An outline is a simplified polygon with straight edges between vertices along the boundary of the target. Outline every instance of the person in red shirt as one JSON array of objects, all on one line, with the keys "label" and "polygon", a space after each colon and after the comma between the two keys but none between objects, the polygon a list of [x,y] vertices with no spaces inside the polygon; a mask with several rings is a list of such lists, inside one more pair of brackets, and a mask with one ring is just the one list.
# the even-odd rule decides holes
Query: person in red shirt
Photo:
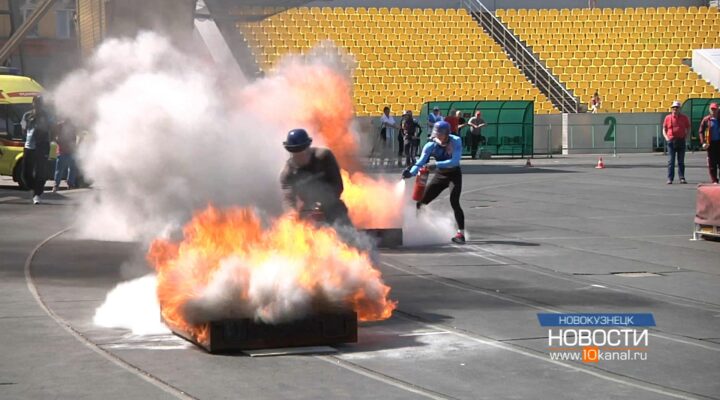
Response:
[{"label": "person in red shirt", "polygon": [[453,135],[458,135],[459,125],[459,118],[455,109],[452,109],[448,115],[444,120],[446,123],[447,121],[450,126],[452,136]]},{"label": "person in red shirt", "polygon": [[690,129],[690,122],[688,117],[680,112],[680,101],[673,101],[671,108],[671,113],[666,116],[663,125],[663,135],[666,141],[669,157],[668,165],[667,184],[672,184],[675,176],[675,160],[677,157],[678,172],[681,184],[687,183],[684,176],[685,166],[684,162],[686,146],[686,138]]}]

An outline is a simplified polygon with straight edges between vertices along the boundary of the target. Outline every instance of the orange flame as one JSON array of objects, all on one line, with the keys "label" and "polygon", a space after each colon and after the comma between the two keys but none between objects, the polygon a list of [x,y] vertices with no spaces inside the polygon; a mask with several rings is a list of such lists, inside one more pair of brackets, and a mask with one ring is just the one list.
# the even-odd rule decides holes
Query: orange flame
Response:
[{"label": "orange flame", "polygon": [[283,77],[288,96],[301,98],[299,109],[289,111],[295,119],[299,119],[314,132],[333,153],[342,169],[344,189],[342,197],[349,209],[351,220],[356,227],[377,229],[402,227],[402,193],[397,193],[392,184],[386,181],[374,179],[365,174],[357,171],[360,164],[358,134],[351,130],[354,113],[354,106],[352,94],[352,84],[346,75],[334,68],[320,63],[304,65],[292,63],[281,68],[278,78]]},{"label": "orange flame", "polygon": [[[356,311],[360,321],[389,319],[397,303],[388,299],[389,287],[382,282],[380,272],[373,267],[368,254],[349,246],[340,239],[335,231],[329,228],[316,226],[298,219],[295,214],[287,214],[274,221],[266,230],[253,210],[242,208],[219,210],[211,206],[197,214],[184,228],[184,238],[179,243],[157,238],[151,245],[147,257],[156,270],[158,282],[157,292],[163,317],[167,324],[189,333],[199,341],[206,343],[208,339],[207,319],[188,317],[187,308],[193,301],[202,300],[218,279],[225,279],[232,283],[231,314],[223,317],[253,318],[271,322],[273,318],[292,319],[303,315],[279,315],[268,312],[286,300],[274,280],[269,286],[272,296],[256,294],[254,290],[263,284],[263,278],[280,270],[284,278],[292,277],[292,288],[314,300],[314,307],[350,307]],[[228,280],[227,270],[220,271],[233,261]],[[318,306],[317,299],[323,299],[324,303]]]},{"label": "orange flame", "polygon": [[386,181],[372,179],[366,175],[358,172],[350,175],[346,170],[341,171],[344,187],[342,199],[348,207],[351,220],[355,226],[363,228],[379,229],[396,228],[402,226],[402,193],[398,193],[394,185]]},{"label": "orange flame", "polygon": [[[302,63],[298,61],[292,61],[280,67],[277,72],[252,85],[245,87],[240,94],[240,99],[246,109],[268,117],[272,121],[288,121],[288,129],[301,127],[305,129],[314,137],[315,141],[331,149],[342,168],[352,171],[358,170],[360,165],[357,157],[359,146],[356,134],[350,130],[354,115],[354,107],[352,95],[352,83],[345,74],[329,65],[318,62],[310,63]],[[287,131],[277,133],[283,136]],[[283,140],[279,136],[278,145]]]},{"label": "orange flame", "polygon": [[[354,114],[352,83],[347,73],[340,68],[315,60],[290,59],[279,65],[277,71],[250,86],[243,88],[240,98],[245,108],[254,113],[265,115],[273,122],[287,120],[290,128],[304,127],[314,138],[316,144],[327,146],[333,153],[344,172],[343,181],[345,188],[343,199],[350,210],[350,217],[355,226],[362,228],[396,228],[402,226],[402,207],[396,205],[402,201],[402,195],[395,192],[392,184],[358,172],[361,164],[359,156],[359,133],[352,130]],[[277,132],[281,136],[286,132]],[[375,133],[363,133],[370,136]],[[278,137],[278,146],[282,140]]]}]

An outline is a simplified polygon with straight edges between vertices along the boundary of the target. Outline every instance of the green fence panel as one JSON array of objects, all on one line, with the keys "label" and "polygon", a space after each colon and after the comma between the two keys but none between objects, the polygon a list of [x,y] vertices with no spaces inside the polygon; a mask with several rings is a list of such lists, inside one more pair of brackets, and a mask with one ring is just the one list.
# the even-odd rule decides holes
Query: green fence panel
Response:
[{"label": "green fence panel", "polygon": [[[486,144],[482,147],[482,151],[489,151],[492,155],[509,156],[517,156],[524,157],[533,155],[534,113],[534,103],[530,101],[436,101],[423,103],[418,121],[429,135],[430,131],[428,118],[433,108],[438,107],[442,116],[447,116],[450,110],[458,110],[462,112],[466,120],[472,117],[478,109],[488,125],[481,131],[486,140]],[[464,146],[464,155],[470,155],[469,140],[469,127],[461,128],[459,133],[463,140]],[[423,139],[423,145],[427,140],[427,135]]]}]

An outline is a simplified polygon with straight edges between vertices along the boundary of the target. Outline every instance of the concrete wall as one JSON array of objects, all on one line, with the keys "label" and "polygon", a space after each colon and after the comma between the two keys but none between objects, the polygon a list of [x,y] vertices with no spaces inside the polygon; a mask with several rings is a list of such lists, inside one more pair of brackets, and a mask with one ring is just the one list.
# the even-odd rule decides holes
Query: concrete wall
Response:
[{"label": "concrete wall", "polygon": [[140,30],[151,30],[167,34],[180,46],[187,45],[192,42],[195,0],[112,0],[105,5],[108,22],[106,36],[135,36]]},{"label": "concrete wall", "polygon": [[[620,153],[651,152],[658,140],[662,141],[662,122],[666,113],[608,113],[588,114],[572,114],[568,115],[567,139],[563,142],[562,116],[557,114],[553,115],[535,115],[534,152],[539,155],[548,153],[557,154],[564,151],[569,154],[590,153],[608,154],[615,152]],[[615,140],[605,140],[612,123],[611,118],[615,119]]]},{"label": "concrete wall", "polygon": [[534,131],[533,135],[534,143],[533,148],[535,154],[558,154],[562,152],[562,119],[561,114],[534,115]]},{"label": "concrete wall", "polygon": [[[462,7],[462,2],[454,0],[357,0],[336,0],[332,1],[313,1],[307,6],[328,7],[394,7],[417,8],[457,8]],[[552,1],[540,0],[482,0],[486,7],[492,10],[499,8],[574,8],[587,7],[587,0],[556,0]],[[678,6],[708,6],[708,0],[597,0],[598,7],[604,8]]]},{"label": "concrete wall", "polygon": [[694,49],[692,57],[692,69],[696,72],[701,75],[701,77],[716,88],[720,88],[720,49]]},{"label": "concrete wall", "polygon": [[[662,135],[661,126],[666,113],[603,113],[595,114],[568,114],[568,135],[565,148],[563,142],[562,114],[551,114],[535,115],[534,122],[534,155],[539,156],[550,154],[562,154],[564,149],[567,154],[580,154],[595,153],[599,154],[626,153],[645,153],[654,151],[653,146]],[[357,117],[355,122],[361,145],[361,154],[368,155],[379,132],[379,116],[371,117]],[[606,124],[608,117],[615,118],[615,141],[604,141],[610,127],[610,121]],[[396,121],[400,121],[400,116],[395,116]]]}]

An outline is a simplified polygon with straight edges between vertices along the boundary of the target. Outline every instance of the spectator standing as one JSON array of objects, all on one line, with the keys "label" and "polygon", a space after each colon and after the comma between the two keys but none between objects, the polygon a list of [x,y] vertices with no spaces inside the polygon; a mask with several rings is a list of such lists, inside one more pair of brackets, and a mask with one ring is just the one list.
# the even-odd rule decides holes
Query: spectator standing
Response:
[{"label": "spectator standing", "polygon": [[456,110],[455,109],[451,109],[449,114],[448,115],[444,120],[450,125],[451,133],[449,134],[453,135],[458,136],[459,120],[458,114]]},{"label": "spectator standing", "polygon": [[50,141],[52,126],[52,121],[50,116],[45,109],[42,96],[37,96],[33,98],[32,109],[24,114],[21,121],[23,132],[26,138],[22,162],[22,177],[25,185],[33,191],[33,204],[40,204],[40,197],[43,193],[45,183],[47,179],[46,172],[50,149]]},{"label": "spectator standing", "polygon": [[666,141],[669,155],[667,179],[667,184],[672,184],[675,176],[675,161],[677,157],[678,172],[681,184],[687,183],[684,176],[685,168],[684,157],[685,159],[686,139],[691,125],[688,117],[680,112],[680,101],[673,101],[671,108],[671,113],[666,116],[663,125],[663,135]]},{"label": "spectator standing", "polygon": [[701,122],[699,130],[699,138],[703,149],[707,151],[707,160],[709,173],[712,184],[718,184],[719,180],[720,166],[720,114],[717,103],[711,103],[709,108],[711,112]]},{"label": "spectator standing", "polygon": [[588,0],[588,8],[592,9],[597,7],[597,0]]},{"label": "spectator standing", "polygon": [[409,111],[405,111],[401,117],[401,120],[396,137],[398,149],[397,147],[397,166],[401,167],[403,166],[405,151],[405,145],[404,134],[402,130],[402,122],[406,116]]},{"label": "spectator standing", "polygon": [[591,99],[590,105],[591,105],[590,109],[591,113],[598,113],[602,103],[601,99],[597,90],[595,92]]},{"label": "spectator standing", "polygon": [[420,136],[422,132],[422,129],[418,122],[413,117],[412,111],[408,110],[406,112],[401,120],[401,131],[404,141],[405,159],[406,167],[410,167],[416,163],[416,156],[420,141]]},{"label": "spectator standing", "polygon": [[462,115],[464,114],[460,111],[458,111],[457,110],[456,115],[458,119],[458,133],[460,133],[460,130],[466,126],[467,124],[467,118],[466,120],[467,115]]},{"label": "spectator standing", "polygon": [[64,176],[66,176],[66,181],[69,188],[73,188],[77,187],[77,169],[74,155],[77,147],[77,136],[75,127],[67,121],[58,125],[58,133],[55,138],[57,145],[58,154],[55,167],[53,192],[57,191]]},{"label": "spectator standing", "polygon": [[479,146],[482,142],[483,138],[482,133],[482,128],[487,125],[485,121],[482,117],[482,113],[480,111],[476,111],[475,116],[468,121],[468,125],[470,126],[470,132],[469,139],[470,137],[471,157],[472,159],[476,159],[477,153]]},{"label": "spectator standing", "polygon": [[383,145],[383,158],[390,157],[390,153],[393,147],[393,140],[395,140],[395,130],[399,128],[394,119],[390,114],[390,108],[386,106],[383,110],[383,114],[380,120],[381,125],[380,134],[381,142]]},{"label": "spectator standing", "polygon": [[444,120],[443,116],[440,114],[440,110],[439,107],[434,107],[432,112],[428,117],[428,126],[431,130],[432,129],[435,123],[439,122]]}]

